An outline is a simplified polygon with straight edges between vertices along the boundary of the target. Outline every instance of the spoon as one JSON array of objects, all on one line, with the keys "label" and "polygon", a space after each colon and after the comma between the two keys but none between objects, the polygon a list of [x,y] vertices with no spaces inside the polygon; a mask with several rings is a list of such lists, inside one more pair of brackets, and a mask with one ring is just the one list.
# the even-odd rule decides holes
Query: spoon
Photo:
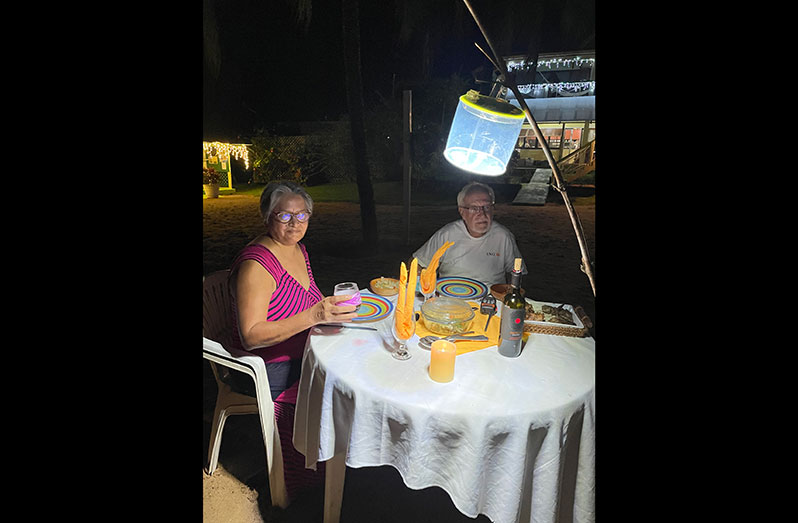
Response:
[{"label": "spoon", "polygon": [[440,339],[444,339],[449,340],[449,338],[452,338],[469,334],[471,334],[475,331],[468,331],[458,334],[452,335],[445,337],[436,336],[432,335],[428,335],[420,338],[419,341],[425,340],[425,344],[430,345],[431,343]]},{"label": "spoon", "polygon": [[464,340],[481,341],[487,341],[488,337],[484,335],[467,336],[468,332],[463,334],[441,337],[431,335],[425,336],[419,339],[419,346],[426,349],[431,348],[431,344],[435,341],[443,339],[451,342]]}]

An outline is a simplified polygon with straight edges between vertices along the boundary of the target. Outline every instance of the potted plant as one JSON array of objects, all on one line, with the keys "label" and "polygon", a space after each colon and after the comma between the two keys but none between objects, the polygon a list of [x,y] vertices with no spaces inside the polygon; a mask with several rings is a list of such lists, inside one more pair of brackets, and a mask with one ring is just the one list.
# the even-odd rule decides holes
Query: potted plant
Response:
[{"label": "potted plant", "polygon": [[217,198],[219,194],[219,183],[222,179],[223,174],[220,172],[212,168],[203,168],[203,186],[204,192],[207,198]]}]

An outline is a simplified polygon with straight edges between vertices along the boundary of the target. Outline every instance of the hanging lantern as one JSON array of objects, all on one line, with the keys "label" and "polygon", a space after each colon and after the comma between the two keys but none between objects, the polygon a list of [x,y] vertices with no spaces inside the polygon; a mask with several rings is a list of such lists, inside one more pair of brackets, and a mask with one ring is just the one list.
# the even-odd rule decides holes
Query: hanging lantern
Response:
[{"label": "hanging lantern", "polygon": [[519,108],[504,100],[482,95],[475,90],[469,90],[466,94],[460,97],[444,152],[444,157],[458,168],[481,175],[498,176],[504,173],[516,145],[525,116]]}]

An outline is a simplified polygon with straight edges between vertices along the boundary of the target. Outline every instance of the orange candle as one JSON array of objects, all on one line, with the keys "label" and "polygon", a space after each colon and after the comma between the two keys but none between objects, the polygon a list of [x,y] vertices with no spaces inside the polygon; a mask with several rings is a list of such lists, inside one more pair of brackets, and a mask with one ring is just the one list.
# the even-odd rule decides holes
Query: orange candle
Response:
[{"label": "orange candle", "polygon": [[430,378],[435,381],[443,383],[452,381],[454,375],[454,371],[456,351],[456,345],[452,342],[444,340],[437,340],[431,344],[431,352],[429,372]]}]

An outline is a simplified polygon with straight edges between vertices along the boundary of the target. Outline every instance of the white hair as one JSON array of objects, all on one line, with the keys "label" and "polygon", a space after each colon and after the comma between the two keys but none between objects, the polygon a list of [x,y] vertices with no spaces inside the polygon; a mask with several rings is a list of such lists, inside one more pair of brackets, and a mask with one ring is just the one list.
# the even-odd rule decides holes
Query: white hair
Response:
[{"label": "white hair", "polygon": [[462,207],[465,199],[470,193],[479,191],[487,193],[490,197],[491,203],[495,203],[495,195],[493,189],[488,185],[478,182],[470,182],[463,187],[457,196],[457,206]]}]

